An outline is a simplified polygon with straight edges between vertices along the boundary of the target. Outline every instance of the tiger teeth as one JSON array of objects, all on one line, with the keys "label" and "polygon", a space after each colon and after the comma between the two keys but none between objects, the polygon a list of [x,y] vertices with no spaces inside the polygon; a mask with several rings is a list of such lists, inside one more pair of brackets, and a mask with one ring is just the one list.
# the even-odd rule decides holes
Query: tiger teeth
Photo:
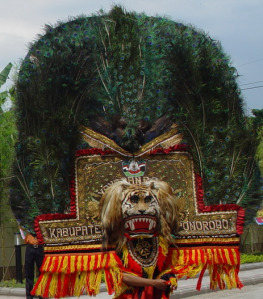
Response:
[{"label": "tiger teeth", "polygon": [[149,230],[150,230],[156,227],[156,221],[152,219],[141,217],[139,218],[137,218],[129,220],[125,223],[125,229],[130,228],[130,230],[135,230],[135,222],[144,222],[149,223]]},{"label": "tiger teeth", "polygon": [[149,230],[151,230],[153,226],[153,220],[150,220]]},{"label": "tiger teeth", "polygon": [[134,219],[129,221],[129,225],[131,230],[135,230],[134,221]]}]

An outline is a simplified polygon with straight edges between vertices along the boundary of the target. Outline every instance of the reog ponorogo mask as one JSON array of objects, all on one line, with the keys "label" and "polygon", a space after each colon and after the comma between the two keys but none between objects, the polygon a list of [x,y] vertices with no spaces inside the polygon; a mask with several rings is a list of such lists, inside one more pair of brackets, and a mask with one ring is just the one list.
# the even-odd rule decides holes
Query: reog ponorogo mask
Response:
[{"label": "reog ponorogo mask", "polygon": [[[219,44],[197,29],[167,19],[126,12],[119,7],[114,7],[109,13],[77,18],[53,27],[47,25],[45,34],[30,46],[29,51],[21,66],[17,83],[17,95],[19,136],[16,149],[17,160],[14,164],[15,177],[11,190],[11,205],[16,217],[23,227],[35,234],[46,250],[40,277],[33,290],[34,294],[49,297],[79,296],[83,293],[97,295],[103,277],[109,293],[118,298],[155,298],[169,298],[170,286],[176,287],[179,279],[201,273],[196,289],[201,289],[202,275],[207,268],[210,273],[211,288],[242,287],[238,277],[239,265],[239,236],[243,230],[244,210],[235,203],[242,199],[244,187],[253,171],[253,164],[247,164],[247,159],[254,153],[249,133],[243,121],[244,117],[234,71]],[[162,292],[149,287],[141,288],[129,286],[122,281],[126,274],[142,278],[166,280],[168,288]],[[240,153],[233,158],[233,152]]]}]

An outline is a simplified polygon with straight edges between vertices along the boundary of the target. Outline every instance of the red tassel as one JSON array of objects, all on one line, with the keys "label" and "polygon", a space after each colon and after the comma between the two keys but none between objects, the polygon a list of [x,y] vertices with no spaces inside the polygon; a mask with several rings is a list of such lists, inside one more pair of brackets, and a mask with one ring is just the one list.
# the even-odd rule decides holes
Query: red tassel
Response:
[{"label": "red tassel", "polygon": [[35,295],[35,291],[38,287],[43,278],[43,274],[44,273],[40,274],[39,278],[34,287],[32,291],[31,292],[32,295]]},{"label": "red tassel", "polygon": [[[231,265],[235,265],[236,264],[234,258],[233,253],[231,249],[228,250],[229,256],[229,258],[231,262]],[[236,255],[236,250],[234,250],[234,251]]]},{"label": "red tassel", "polygon": [[171,268],[172,262],[172,252],[171,249],[168,253],[167,258],[166,256],[166,260],[164,255],[163,254],[164,259],[162,259],[163,261],[162,265],[160,265],[160,269],[158,268],[161,273],[163,269],[164,270],[170,268]]},{"label": "red tassel", "polygon": [[114,293],[113,282],[112,277],[109,270],[107,269],[106,268],[104,272],[105,274],[105,278],[108,291],[108,294],[111,295]]},{"label": "red tassel", "polygon": [[202,280],[205,272],[207,268],[207,264],[205,264],[201,272],[200,273],[196,288],[196,290],[200,291],[202,283]]},{"label": "red tassel", "polygon": [[110,254],[107,254],[106,264],[105,265],[105,269],[109,269],[110,267]]},{"label": "red tassel", "polygon": [[[40,269],[41,273],[43,271],[42,267],[43,269],[45,262],[46,264],[47,257],[44,257],[44,258],[41,268]],[[50,259],[48,265],[48,270],[50,268],[52,263],[52,259]]]},{"label": "red tassel", "polygon": [[189,252],[189,262],[188,263],[192,265],[193,264],[194,264],[192,257],[192,252],[194,251],[190,249]]},{"label": "red tassel", "polygon": [[69,276],[67,273],[64,277],[64,281],[62,290],[60,298],[61,297],[66,297],[68,293],[69,283]]},{"label": "red tassel", "polygon": [[216,272],[217,280],[219,288],[219,289],[224,290],[225,288],[225,283],[222,278],[221,278],[219,273],[218,272],[217,267],[215,270]]},{"label": "red tassel", "polygon": [[98,255],[95,255],[94,269],[95,270],[99,269],[98,268],[98,258],[99,260]]},{"label": "red tassel", "polygon": [[63,274],[59,273],[58,276],[57,290],[55,296],[55,298],[59,298],[62,291],[62,282],[61,275]]},{"label": "red tassel", "polygon": [[80,270],[82,273],[84,270],[84,258],[85,257],[81,256],[81,263],[80,261],[81,265]]},{"label": "red tassel", "polygon": [[225,255],[225,251],[223,250],[219,251],[222,253],[223,263],[224,264],[228,264],[228,263],[227,259]]},{"label": "red tassel", "polygon": [[236,268],[235,274],[235,278],[237,283],[237,287],[240,289],[244,286],[240,280],[238,276],[238,274],[239,270],[237,269]]},{"label": "red tassel", "polygon": [[70,256],[66,256],[65,259],[67,259],[67,266],[68,264],[67,272],[65,273],[70,274],[70,270],[71,272],[70,267],[70,259],[71,257]]},{"label": "red tassel", "polygon": [[183,250],[184,258],[184,264],[187,264],[187,256],[189,255],[186,254],[187,250],[185,249]]},{"label": "red tassel", "polygon": [[130,255],[128,255],[128,267],[126,268],[131,269],[132,269],[133,272],[139,274],[141,277],[142,275],[142,269],[140,265],[135,261],[134,261]]},{"label": "red tassel", "polygon": [[200,253],[200,255],[202,264],[206,263],[205,262],[205,257],[204,252],[201,248]]},{"label": "red tassel", "polygon": [[74,294],[74,289],[76,278],[78,274],[79,273],[75,272],[70,275],[69,286],[69,293],[67,293],[71,296],[75,295]]},{"label": "red tassel", "polygon": [[51,282],[52,276],[54,275],[50,274],[47,281],[45,289],[43,293],[43,297],[49,297],[49,286]]},{"label": "red tassel", "polygon": [[163,253],[161,246],[159,248],[159,252],[157,264],[158,269],[161,273],[162,268],[163,269],[165,261],[166,261],[166,257]]},{"label": "red tassel", "polygon": [[53,268],[52,273],[56,273],[57,272],[58,264],[58,257],[54,258],[53,261],[54,267]]},{"label": "red tassel", "polygon": [[90,281],[89,280],[90,272],[87,272],[86,281],[86,289],[89,296],[91,296]]},{"label": "red tassel", "polygon": [[216,252],[217,252],[218,264],[222,264],[223,262],[221,254],[221,249],[218,249],[217,247]]}]

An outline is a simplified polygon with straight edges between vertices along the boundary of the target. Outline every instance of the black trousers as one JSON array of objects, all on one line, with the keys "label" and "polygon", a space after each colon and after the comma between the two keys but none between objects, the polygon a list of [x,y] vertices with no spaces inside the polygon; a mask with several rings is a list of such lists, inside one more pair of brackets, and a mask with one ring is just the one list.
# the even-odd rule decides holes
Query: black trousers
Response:
[{"label": "black trousers", "polygon": [[26,294],[27,298],[33,298],[33,297],[30,292],[33,288],[34,282],[34,265],[36,264],[38,271],[39,271],[43,261],[44,255],[44,250],[43,246],[36,246],[27,244],[26,246],[25,259],[25,267],[26,287]]}]

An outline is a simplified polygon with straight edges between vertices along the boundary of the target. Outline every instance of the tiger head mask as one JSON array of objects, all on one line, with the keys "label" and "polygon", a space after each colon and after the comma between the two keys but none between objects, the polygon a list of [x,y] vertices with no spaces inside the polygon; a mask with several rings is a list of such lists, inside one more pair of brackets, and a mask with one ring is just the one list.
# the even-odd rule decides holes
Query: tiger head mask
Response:
[{"label": "tiger head mask", "polygon": [[130,238],[145,237],[150,237],[158,234],[164,237],[168,243],[174,243],[171,234],[177,230],[178,213],[177,200],[170,185],[164,181],[152,180],[147,181],[140,184],[132,184],[125,180],[121,180],[114,183],[106,189],[100,203],[101,205],[101,221],[103,236],[103,249],[109,245],[107,244],[115,245],[119,248],[122,247],[126,240],[126,237]]}]

